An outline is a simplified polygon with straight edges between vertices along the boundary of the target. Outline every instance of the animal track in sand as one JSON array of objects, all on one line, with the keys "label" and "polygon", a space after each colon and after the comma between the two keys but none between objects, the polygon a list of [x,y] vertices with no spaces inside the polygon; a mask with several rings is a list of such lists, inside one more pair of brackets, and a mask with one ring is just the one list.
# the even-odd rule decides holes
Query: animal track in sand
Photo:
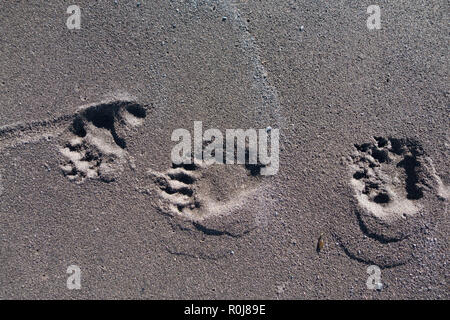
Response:
[{"label": "animal track in sand", "polygon": [[100,179],[101,181],[108,182],[114,181],[119,173],[123,170],[123,166],[127,161],[126,140],[120,133],[126,134],[126,131],[141,124],[146,116],[146,108],[134,102],[122,101],[117,101],[87,107],[81,110],[75,115],[67,133],[67,142],[60,148],[60,152],[64,155],[65,160],[61,167],[65,175],[70,179],[78,183],[82,182],[86,179]]},{"label": "animal track in sand", "polygon": [[[97,178],[103,181],[113,181],[123,166],[130,158],[126,149],[126,135],[134,128],[143,123],[148,107],[132,101],[122,100],[114,100],[80,107],[76,113],[63,115],[50,119],[7,125],[0,127],[0,150],[39,141],[51,141],[56,137],[60,147],[59,149],[64,158],[61,168],[65,176],[79,184],[87,178]],[[61,136],[64,142],[60,142]]]},{"label": "animal track in sand", "polygon": [[355,144],[355,152],[346,160],[350,170],[350,185],[356,201],[355,213],[358,226],[364,237],[362,242],[357,243],[347,235],[348,240],[341,244],[348,255],[357,260],[367,263],[377,264],[381,267],[390,267],[402,264],[411,258],[412,253],[410,239],[412,235],[418,235],[418,229],[428,210],[427,204],[436,199],[445,201],[448,197],[448,191],[437,174],[433,166],[432,161],[425,153],[420,143],[412,139],[405,139],[374,137],[372,141],[361,144]]},{"label": "animal track in sand", "polygon": [[271,206],[269,178],[260,174],[261,165],[215,164],[207,165],[195,160],[193,164],[176,165],[172,164],[171,168],[164,172],[148,171],[148,176],[153,182],[155,195],[160,196],[156,205],[158,210],[166,216],[178,239],[175,243],[169,235],[166,241],[168,251],[175,254],[204,259],[216,259],[225,257],[230,255],[230,248],[237,242],[233,241],[248,234],[253,230],[268,223],[267,219]]},{"label": "animal track in sand", "polygon": [[420,200],[427,187],[427,170],[423,150],[417,142],[409,140],[393,139],[388,139],[376,136],[374,142],[355,145],[357,151],[352,157],[353,163],[351,184],[355,192],[359,205],[379,219],[390,222],[416,214],[421,208]]},{"label": "animal track in sand", "polygon": [[158,186],[158,192],[163,202],[161,208],[167,213],[171,215],[181,217],[192,221],[198,223],[208,218],[221,216],[229,214],[234,210],[241,206],[245,198],[251,195],[260,183],[262,178],[259,173],[261,166],[257,165],[228,165],[216,163],[208,166],[196,160],[191,164],[172,165],[172,167],[164,173],[155,172],[150,170],[148,172]]}]

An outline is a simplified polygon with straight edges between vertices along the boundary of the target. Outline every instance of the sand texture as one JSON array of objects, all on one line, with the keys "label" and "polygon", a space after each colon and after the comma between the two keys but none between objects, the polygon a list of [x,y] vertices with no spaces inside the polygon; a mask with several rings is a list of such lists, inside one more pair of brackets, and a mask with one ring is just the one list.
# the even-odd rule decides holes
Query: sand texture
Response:
[{"label": "sand texture", "polygon": [[[449,134],[448,1],[381,1],[381,30],[369,30],[366,25],[368,4],[357,1],[200,0],[78,1],[81,12],[81,29],[69,30],[66,25],[68,3],[59,1],[2,1],[0,9],[0,299],[448,299],[449,191]],[[176,163],[171,156],[173,131],[182,127],[194,135],[194,122],[202,121],[202,129],[258,129],[272,135],[279,131],[279,168],[275,175],[266,175],[266,164]],[[80,266],[81,290],[69,290],[66,285],[68,265]],[[367,289],[368,266],[381,268],[382,289]],[[224,142],[223,155],[234,154]]]}]

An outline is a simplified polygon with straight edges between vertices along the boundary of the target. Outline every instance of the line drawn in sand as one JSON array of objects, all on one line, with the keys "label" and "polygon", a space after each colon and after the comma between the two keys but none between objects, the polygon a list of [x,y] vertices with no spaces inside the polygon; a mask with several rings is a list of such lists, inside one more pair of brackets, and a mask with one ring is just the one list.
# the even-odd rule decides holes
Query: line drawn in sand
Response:
[{"label": "line drawn in sand", "polygon": [[434,167],[431,159],[425,153],[420,143],[413,139],[403,139],[379,137],[373,137],[372,141],[361,144],[355,144],[355,152],[346,160],[351,176],[349,182],[357,203],[354,211],[360,230],[367,240],[380,249],[369,252],[362,250],[363,245],[357,249],[355,244],[343,245],[344,251],[350,256],[362,262],[376,264],[382,267],[390,267],[402,264],[411,258],[410,237],[418,234],[417,229],[427,213],[427,201],[438,199],[445,202],[448,198],[448,188],[443,184]]},{"label": "line drawn in sand", "polygon": [[74,114],[66,115],[50,120],[37,121],[28,123],[21,123],[0,128],[0,144],[2,148],[15,146],[45,139],[49,140],[55,137],[60,137],[67,142],[61,144],[59,150],[65,159],[61,167],[62,171],[70,180],[80,183],[88,179],[99,179],[105,182],[110,182],[114,180],[122,169],[124,164],[130,159],[126,149],[126,140],[120,135],[125,133],[131,128],[141,125],[146,115],[147,107],[132,101],[116,100],[117,101],[104,102],[80,107]]}]

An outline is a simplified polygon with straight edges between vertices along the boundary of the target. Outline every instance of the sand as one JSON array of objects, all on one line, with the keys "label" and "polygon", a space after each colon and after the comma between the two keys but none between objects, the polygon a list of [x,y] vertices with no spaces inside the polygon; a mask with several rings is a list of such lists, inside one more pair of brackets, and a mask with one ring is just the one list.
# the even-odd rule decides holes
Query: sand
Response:
[{"label": "sand", "polygon": [[[381,30],[367,30],[367,5],[356,1],[180,1],[77,1],[81,9],[81,29],[67,29],[67,4],[63,1],[40,4],[7,1],[0,6],[1,47],[0,52],[0,299],[448,299],[448,245],[449,145],[448,70],[446,26],[448,3],[436,0],[415,4],[404,0],[381,4]],[[172,133],[180,127],[192,132],[196,121],[202,121],[204,129],[280,129],[279,170],[275,175],[262,175],[259,165],[192,164],[178,166],[171,161]],[[73,264],[81,269],[81,290],[68,290],[66,269]],[[379,266],[382,286],[377,291],[367,288],[368,266]]]}]

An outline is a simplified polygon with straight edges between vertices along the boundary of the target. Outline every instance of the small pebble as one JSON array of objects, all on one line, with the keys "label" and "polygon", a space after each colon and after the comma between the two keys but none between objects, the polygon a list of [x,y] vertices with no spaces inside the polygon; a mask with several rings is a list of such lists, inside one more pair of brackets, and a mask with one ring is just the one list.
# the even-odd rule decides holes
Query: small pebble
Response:
[{"label": "small pebble", "polygon": [[222,21],[226,21],[227,19],[226,15],[225,17],[224,15],[222,18]]},{"label": "small pebble", "polygon": [[304,31],[304,26],[303,25],[299,27],[301,28],[298,30],[303,31]]}]

